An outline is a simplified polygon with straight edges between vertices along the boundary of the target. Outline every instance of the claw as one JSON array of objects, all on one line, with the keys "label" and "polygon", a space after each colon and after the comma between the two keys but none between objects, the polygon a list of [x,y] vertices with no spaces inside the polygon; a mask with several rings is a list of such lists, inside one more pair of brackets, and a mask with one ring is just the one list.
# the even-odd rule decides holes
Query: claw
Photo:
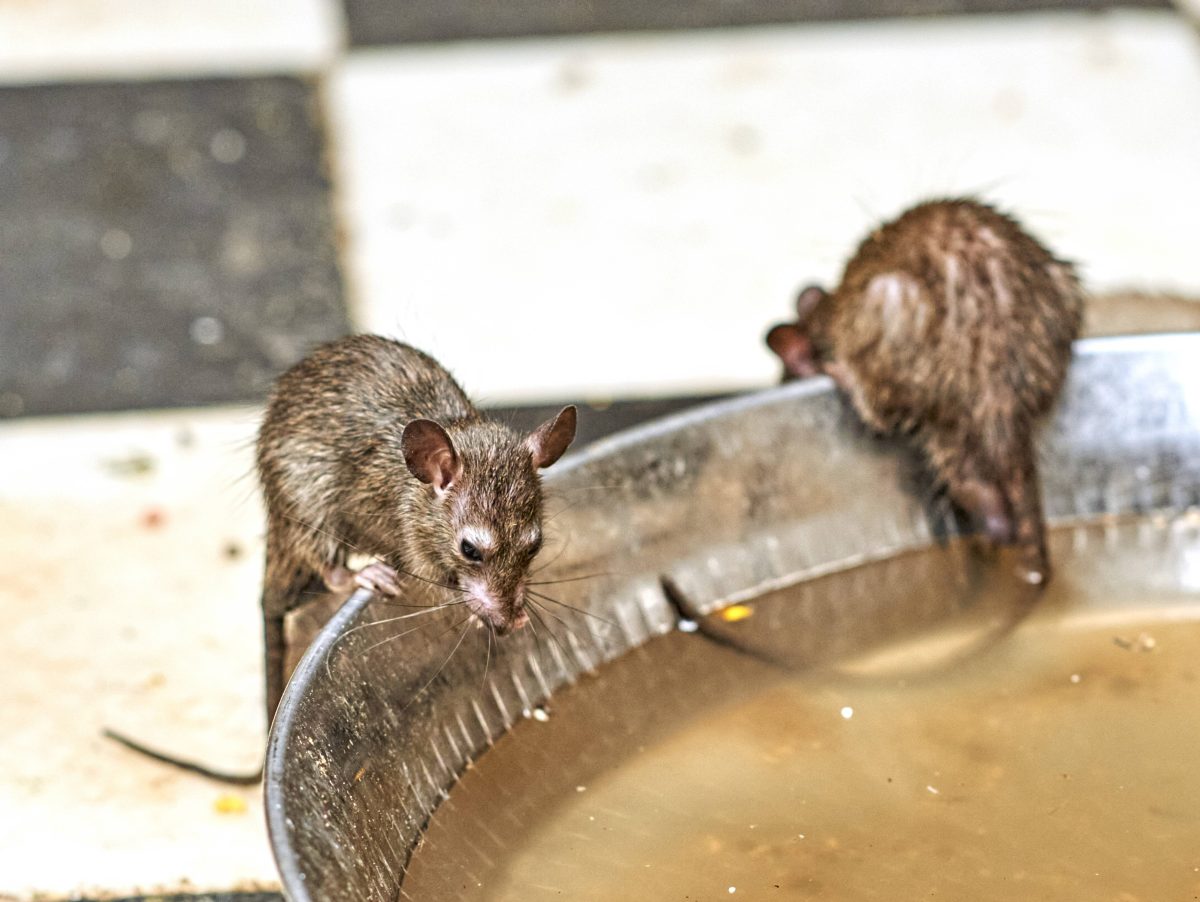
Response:
[{"label": "claw", "polygon": [[1016,570],[1017,576],[1029,585],[1040,587],[1049,582],[1052,574],[1052,570],[1044,549],[1037,546],[1023,549]]},{"label": "claw", "polygon": [[1036,586],[1045,582],[1045,575],[1042,571],[1022,566],[1018,566],[1017,571],[1018,577],[1028,584]]}]

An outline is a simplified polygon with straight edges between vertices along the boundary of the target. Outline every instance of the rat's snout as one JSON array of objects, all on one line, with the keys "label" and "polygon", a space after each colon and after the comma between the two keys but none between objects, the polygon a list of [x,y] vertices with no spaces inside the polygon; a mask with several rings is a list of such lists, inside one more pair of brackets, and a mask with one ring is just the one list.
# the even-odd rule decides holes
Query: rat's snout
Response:
[{"label": "rat's snout", "polygon": [[499,636],[505,636],[522,628],[530,621],[527,612],[522,608],[516,612],[514,616],[507,618],[485,618],[495,632]]},{"label": "rat's snout", "polygon": [[524,606],[524,587],[521,583],[512,588],[501,588],[489,586],[485,580],[471,580],[464,583],[464,587],[467,607],[482,621],[492,627],[499,636],[524,627],[529,621],[529,617]]}]

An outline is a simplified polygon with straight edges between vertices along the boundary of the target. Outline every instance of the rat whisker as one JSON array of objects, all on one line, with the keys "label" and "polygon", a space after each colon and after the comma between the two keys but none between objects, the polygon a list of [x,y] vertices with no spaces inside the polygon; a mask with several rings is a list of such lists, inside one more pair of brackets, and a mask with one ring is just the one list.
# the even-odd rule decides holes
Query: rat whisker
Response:
[{"label": "rat whisker", "polygon": [[588,499],[580,498],[564,504],[556,510],[548,511],[544,518],[547,523],[555,520],[561,515],[570,511],[586,501]]},{"label": "rat whisker", "polygon": [[380,605],[390,607],[397,607],[411,609],[435,609],[445,607],[450,604],[458,604],[462,602],[446,602],[435,604],[416,604],[393,601],[386,598],[375,595],[366,603],[369,605]]},{"label": "rat whisker", "polygon": [[553,557],[546,561],[536,568],[530,571],[531,575],[536,575],[552,565],[560,559],[567,549],[567,545],[565,542],[561,548],[557,550]]},{"label": "rat whisker", "polygon": [[[542,619],[541,615],[537,609],[531,607],[530,612],[537,621],[543,628],[557,647],[564,658],[569,660],[573,657],[546,621]],[[533,625],[532,618],[529,625]],[[570,632],[568,627],[568,634]]]},{"label": "rat whisker", "polygon": [[492,643],[495,638],[495,633],[494,628],[491,623],[484,621],[488,631],[485,664],[480,686],[481,693],[485,685],[489,669],[491,655]]},{"label": "rat whisker", "polygon": [[433,586],[438,587],[457,594],[466,595],[465,591],[461,586],[454,584],[442,583],[399,568],[397,572]]},{"label": "rat whisker", "polygon": [[609,576],[613,575],[613,571],[602,571],[594,573],[586,574],[574,577],[552,580],[531,581],[526,583],[527,586],[534,586],[551,585],[583,581],[603,576]]},{"label": "rat whisker", "polygon": [[[557,563],[558,559],[562,558],[571,542],[570,537],[554,553],[554,557],[546,561],[528,572],[530,576],[534,576]],[[554,541],[553,539],[546,545],[551,545]]]},{"label": "rat whisker", "polygon": [[567,629],[568,633],[573,635],[573,631],[569,623],[562,617],[557,614],[534,599],[530,599],[531,603],[536,606],[536,609],[552,617],[561,623]]},{"label": "rat whisker", "polygon": [[[413,632],[419,631],[430,625],[429,623],[423,623],[416,626],[385,638],[367,647],[363,651],[363,656],[382,645],[400,638]],[[440,638],[440,637],[457,625],[457,623],[445,629],[434,638]]]},{"label": "rat whisker", "polygon": [[397,573],[408,576],[421,582],[453,592],[460,594],[465,594],[463,589],[457,585],[439,582],[439,581],[424,577],[411,571],[396,567],[389,564]]},{"label": "rat whisker", "polygon": [[545,594],[529,589],[528,594],[540,599],[556,604],[574,611],[585,616],[591,617],[604,623],[611,627],[615,628],[616,624],[614,622],[594,613],[561,601]]},{"label": "rat whisker", "polygon": [[[446,666],[457,651],[470,628],[469,624],[473,614],[456,623],[451,628],[456,628],[460,625],[465,625],[463,630],[451,651],[427,682],[412,697],[398,713],[404,713],[429,687]],[[450,628],[441,633],[438,638],[448,632]]]},{"label": "rat whisker", "polygon": [[344,632],[339,638],[343,639],[355,632],[370,627],[383,625],[415,617],[427,615],[446,608],[464,604],[464,601],[454,601],[436,605],[420,606],[421,610],[383,619],[360,624]]},{"label": "rat whisker", "polygon": [[[420,631],[430,625],[429,623],[424,623],[418,626],[394,635],[387,637],[363,650],[364,656],[371,651],[386,643],[400,638],[413,632]],[[436,641],[449,632],[456,628],[464,622],[462,619],[451,624],[434,636],[432,641]],[[469,621],[470,617],[465,619]]]},{"label": "rat whisker", "polygon": [[[370,627],[384,625],[419,616],[431,614],[444,609],[462,604],[462,600],[438,605],[423,606],[421,610],[380,620],[359,624],[342,633],[331,645],[325,657],[326,676],[331,676],[330,662],[336,649],[352,634]],[[415,630],[410,630],[398,635],[404,635]],[[372,646],[365,651],[370,651],[376,646]]]}]

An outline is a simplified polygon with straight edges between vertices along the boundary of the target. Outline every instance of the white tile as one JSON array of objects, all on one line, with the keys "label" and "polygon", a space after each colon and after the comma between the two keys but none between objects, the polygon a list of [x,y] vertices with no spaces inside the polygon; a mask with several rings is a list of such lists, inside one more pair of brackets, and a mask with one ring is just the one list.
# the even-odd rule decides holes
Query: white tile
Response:
[{"label": "white tile", "polygon": [[[90,417],[0,424],[0,455],[6,470],[0,493],[0,657],[4,664],[0,754],[0,898],[46,894],[55,898],[87,890],[114,894],[195,887],[269,886],[278,881],[266,838],[259,787],[232,790],[138,757],[99,736],[106,726],[223,768],[253,770],[260,761],[264,742],[258,604],[262,520],[250,470],[255,411],[237,410]],[[242,813],[219,813],[215,803],[230,792],[246,804]],[[242,551],[236,558],[227,553],[231,542]]]},{"label": "white tile", "polygon": [[1012,208],[1061,253],[1079,260],[1092,286],[1147,285],[1190,291],[1200,290],[1200,177],[1200,55],[1188,24],[1171,12],[918,20],[666,35],[614,36],[356,52],[333,78],[329,98],[339,156],[341,200],[349,235],[349,273],[361,326],[408,338],[436,354],[480,397],[505,400],[723,388],[768,383],[777,371],[760,341],[767,326],[788,313],[793,290],[811,279],[830,280],[871,224],[930,194],[976,192]]},{"label": "white tile", "polygon": [[0,82],[12,83],[85,79],[154,78],[183,75],[213,75],[316,70],[326,65],[342,45],[343,25],[339,0],[78,0],[0,0]]}]

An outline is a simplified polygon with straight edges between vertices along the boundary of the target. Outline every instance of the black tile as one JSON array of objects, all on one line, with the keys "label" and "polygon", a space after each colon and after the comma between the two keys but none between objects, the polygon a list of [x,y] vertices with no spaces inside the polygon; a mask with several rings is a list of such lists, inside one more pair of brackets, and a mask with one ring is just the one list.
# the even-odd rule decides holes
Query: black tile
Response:
[{"label": "black tile", "polygon": [[1120,7],[1170,8],[1170,0],[503,0],[344,0],[352,45],[442,41],[481,37],[489,38],[595,32],[703,28],[909,16],[1011,12],[1057,9],[1096,10]]},{"label": "black tile", "polygon": [[[614,433],[672,413],[731,396],[731,395],[678,396],[665,398],[616,401],[603,405],[579,403],[576,439],[571,448],[578,450],[589,443]],[[490,407],[487,412],[490,416],[521,431],[530,431],[556,414],[563,404],[503,406]]]},{"label": "black tile", "polygon": [[0,416],[200,404],[259,398],[272,376],[303,355],[308,346],[347,331],[324,154],[323,124],[314,83],[278,78],[10,87],[0,90]]}]

